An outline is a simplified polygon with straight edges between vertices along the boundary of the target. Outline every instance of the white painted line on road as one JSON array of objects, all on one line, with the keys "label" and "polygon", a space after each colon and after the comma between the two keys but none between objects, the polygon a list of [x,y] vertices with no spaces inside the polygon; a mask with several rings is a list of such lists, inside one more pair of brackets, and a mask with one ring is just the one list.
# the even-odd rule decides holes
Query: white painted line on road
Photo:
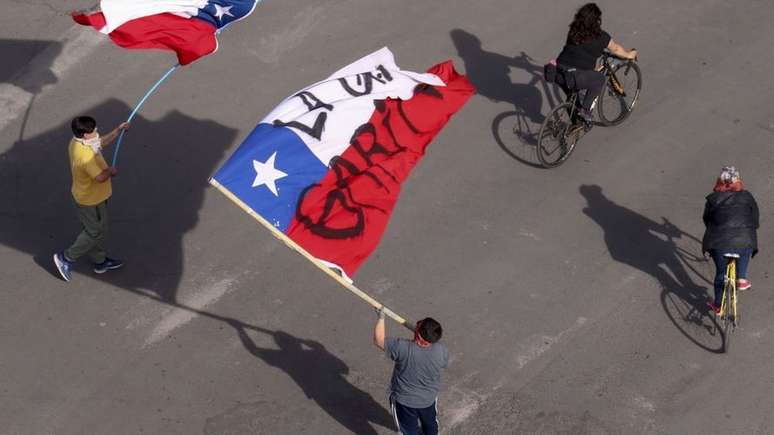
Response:
[{"label": "white painted line on road", "polygon": [[476,412],[488,397],[477,393],[473,391],[464,390],[457,387],[451,387],[451,394],[455,396],[460,396],[455,401],[448,406],[447,410],[443,411],[444,415],[445,424],[449,430],[453,429],[463,423],[476,413]]},{"label": "white painted line on road", "polygon": [[[145,341],[143,348],[152,345],[165,338],[174,330],[190,322],[199,315],[194,311],[178,308],[173,308],[168,311],[170,313],[163,318],[154,329],[150,335]],[[179,302],[183,305],[200,311],[213,304],[230,291],[233,286],[236,282],[236,279],[228,278],[216,282],[197,292],[188,300],[182,300]]]},{"label": "white painted line on road", "polygon": [[524,229],[520,229],[519,234],[521,236],[533,239],[534,240],[539,241],[542,239],[536,235],[535,234]]},{"label": "white painted line on road", "polygon": [[554,336],[538,335],[534,335],[527,339],[527,344],[522,344],[523,351],[516,355],[516,362],[520,370],[534,360],[549,350],[555,344],[560,341],[566,335],[573,332],[581,327],[586,323],[587,319],[583,317],[579,317],[574,325]]},{"label": "white painted line on road", "polygon": [[75,25],[63,35],[61,51],[52,61],[51,59],[55,52],[59,50],[59,46],[54,45],[47,48],[37,55],[10,80],[14,83],[0,83],[0,131],[26,111],[33,98],[33,93],[24,89],[41,88],[38,97],[50,90],[56,83],[50,83],[49,77],[53,74],[59,84],[71,69],[85,58],[106,39],[103,35],[79,25]]},{"label": "white painted line on road", "polygon": [[635,405],[639,408],[643,409],[651,413],[655,412],[656,408],[654,404],[648,399],[641,395],[637,395],[633,400]]},{"label": "white painted line on road", "polygon": [[291,21],[291,23],[282,30],[276,33],[261,37],[260,42],[257,49],[248,46],[244,49],[249,53],[257,57],[260,61],[270,64],[277,64],[281,58],[283,54],[303,44],[314,29],[320,22],[320,15],[325,12],[326,8],[322,6],[309,6],[298,11]]},{"label": "white painted line on road", "polygon": [[21,113],[25,111],[32,99],[33,94],[19,87],[6,83],[0,83],[0,130],[2,130],[12,121],[18,117]]},{"label": "white painted line on road", "polygon": [[79,25],[70,29],[66,35],[64,45],[61,53],[54,61],[51,67],[51,71],[60,79],[64,77],[67,72],[106,40],[104,35],[96,33]]}]

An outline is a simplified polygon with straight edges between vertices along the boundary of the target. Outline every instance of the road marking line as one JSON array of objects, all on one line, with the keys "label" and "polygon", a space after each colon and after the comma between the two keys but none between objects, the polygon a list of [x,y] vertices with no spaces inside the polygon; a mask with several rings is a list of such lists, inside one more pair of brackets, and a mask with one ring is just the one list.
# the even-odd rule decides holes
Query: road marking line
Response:
[{"label": "road marking line", "polygon": [[105,37],[98,33],[79,25],[75,25],[63,35],[62,40],[61,52],[51,60],[55,52],[60,50],[60,46],[54,45],[45,49],[35,57],[15,75],[9,80],[13,83],[0,83],[0,130],[4,129],[13,121],[26,111],[33,98],[33,93],[24,89],[37,88],[42,83],[46,83],[52,73],[57,79],[55,83],[49,83],[42,86],[38,96],[45,94],[56,84],[63,81],[69,71],[105,41]]},{"label": "road marking line", "polygon": [[[147,347],[160,341],[167,337],[172,331],[188,323],[200,315],[194,311],[178,308],[173,308],[167,311],[169,313],[159,322],[150,335],[145,341],[143,348]],[[216,282],[194,295],[188,300],[184,300],[180,301],[181,305],[200,311],[213,304],[230,291],[237,280],[232,278],[227,278]]]},{"label": "road marking line", "polygon": [[538,335],[534,335],[528,338],[529,345],[521,345],[527,349],[516,356],[516,361],[519,370],[534,360],[549,350],[555,344],[561,340],[566,335],[573,332],[581,327],[586,323],[587,319],[583,317],[579,317],[574,325],[554,336]]}]

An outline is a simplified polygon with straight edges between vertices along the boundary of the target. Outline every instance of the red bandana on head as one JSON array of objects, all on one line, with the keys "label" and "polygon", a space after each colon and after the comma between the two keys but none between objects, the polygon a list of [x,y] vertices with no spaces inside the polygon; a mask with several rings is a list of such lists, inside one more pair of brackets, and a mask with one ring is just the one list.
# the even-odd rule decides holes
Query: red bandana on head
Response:
[{"label": "red bandana on head", "polygon": [[419,332],[419,328],[421,324],[422,323],[418,323],[416,329],[415,327],[414,336],[414,341],[421,347],[427,347],[431,345],[431,343],[427,341],[423,338]]}]

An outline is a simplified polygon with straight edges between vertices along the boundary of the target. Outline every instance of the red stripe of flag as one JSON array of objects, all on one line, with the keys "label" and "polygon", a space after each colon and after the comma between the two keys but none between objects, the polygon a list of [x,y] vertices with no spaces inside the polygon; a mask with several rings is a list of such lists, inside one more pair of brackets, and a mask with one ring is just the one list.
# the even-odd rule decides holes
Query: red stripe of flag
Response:
[{"label": "red stripe of flag", "polygon": [[[206,21],[194,18],[185,18],[169,13],[162,13],[131,20],[118,27],[109,34],[114,43],[124,48],[133,49],[163,49],[175,51],[180,65],[185,65],[217,50],[217,42],[215,36],[216,27]],[[100,12],[89,14],[75,12],[71,15],[78,24],[90,26],[99,31],[106,25],[105,16]]]},{"label": "red stripe of flag", "polygon": [[368,123],[360,127],[353,137],[350,147],[331,165],[331,169],[319,184],[312,186],[300,199],[296,217],[287,229],[287,234],[314,256],[340,266],[350,277],[373,251],[380,241],[400,192],[400,186],[424,154],[426,147],[445,125],[453,114],[459,110],[476,90],[467,79],[455,71],[452,62],[448,61],[431,68],[428,72],[438,75],[448,86],[442,87],[420,85],[411,99],[405,101],[388,99],[379,103]]}]

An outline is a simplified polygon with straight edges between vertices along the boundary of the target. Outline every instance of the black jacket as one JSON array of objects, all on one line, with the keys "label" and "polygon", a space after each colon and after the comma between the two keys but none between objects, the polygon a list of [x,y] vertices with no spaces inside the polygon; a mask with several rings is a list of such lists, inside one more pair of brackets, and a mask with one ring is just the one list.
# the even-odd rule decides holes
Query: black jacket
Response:
[{"label": "black jacket", "polygon": [[702,247],[703,251],[730,249],[753,249],[753,256],[757,251],[757,229],[759,225],[759,212],[757,204],[753,196],[747,191],[739,192],[715,192],[707,196],[703,219],[706,229],[703,239]]}]

